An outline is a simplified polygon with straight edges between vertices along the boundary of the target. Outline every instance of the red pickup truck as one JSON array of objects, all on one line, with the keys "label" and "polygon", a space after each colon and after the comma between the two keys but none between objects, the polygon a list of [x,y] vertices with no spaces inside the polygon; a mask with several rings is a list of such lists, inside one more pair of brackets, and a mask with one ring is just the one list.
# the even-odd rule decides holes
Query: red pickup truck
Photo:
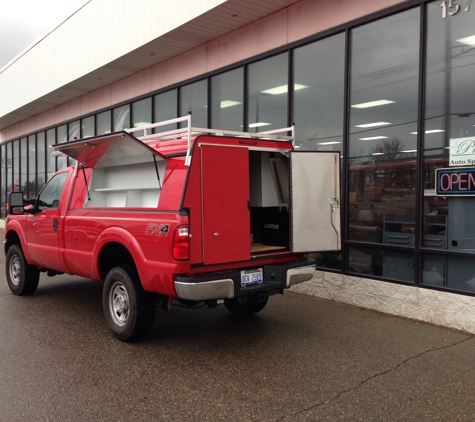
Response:
[{"label": "red pickup truck", "polygon": [[[7,282],[15,295],[32,295],[37,288],[41,271],[51,276],[65,273],[103,281],[103,306],[105,317],[115,337],[124,341],[139,340],[151,330],[158,305],[167,310],[175,303],[193,307],[203,302],[212,308],[221,303],[233,314],[245,316],[262,311],[270,296],[312,277],[316,263],[307,256],[312,251],[336,250],[340,248],[339,175],[339,152],[294,151],[292,136],[279,136],[273,132],[255,134],[191,128],[189,116],[142,127],[54,145],[56,151],[75,160],[76,164],[56,172],[33,200],[24,199],[22,192],[10,192],[4,242]],[[179,123],[188,120],[187,128],[152,134],[160,126]]]}]

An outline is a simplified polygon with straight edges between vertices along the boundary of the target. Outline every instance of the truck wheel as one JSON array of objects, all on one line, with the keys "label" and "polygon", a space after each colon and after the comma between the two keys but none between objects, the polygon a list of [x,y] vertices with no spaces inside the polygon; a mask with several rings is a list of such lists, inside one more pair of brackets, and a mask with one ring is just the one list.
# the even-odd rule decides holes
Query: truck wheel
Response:
[{"label": "truck wheel", "polygon": [[259,312],[266,306],[268,299],[267,297],[262,301],[248,301],[244,303],[240,303],[235,299],[225,300],[224,304],[228,311],[235,315],[242,317],[250,316]]},{"label": "truck wheel", "polygon": [[40,272],[37,267],[28,264],[25,259],[24,255],[20,246],[15,244],[10,247],[6,256],[6,276],[9,287],[13,294],[18,295],[32,295],[36,290],[39,282]]},{"label": "truck wheel", "polygon": [[153,325],[155,317],[155,303],[151,295],[143,290],[138,277],[135,272],[119,267],[114,267],[107,275],[104,283],[102,300],[105,317],[114,336],[121,341],[130,341],[139,340],[149,333]]}]

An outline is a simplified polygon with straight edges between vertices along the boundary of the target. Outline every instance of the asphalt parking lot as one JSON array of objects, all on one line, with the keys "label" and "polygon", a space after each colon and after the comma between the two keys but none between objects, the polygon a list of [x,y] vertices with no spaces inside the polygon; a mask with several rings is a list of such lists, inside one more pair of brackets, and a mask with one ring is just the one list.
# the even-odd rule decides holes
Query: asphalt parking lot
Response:
[{"label": "asphalt parking lot", "polygon": [[195,309],[175,308],[167,312],[159,310],[153,331],[147,340],[136,344],[120,343],[110,334],[102,313],[100,283],[71,276],[48,277],[42,274],[37,293],[30,297],[14,297],[6,286],[3,254],[0,260],[0,421],[7,421],[263,421],[475,421],[475,337],[471,335],[355,307],[289,292],[271,298],[266,308],[256,316],[244,320],[231,316],[224,307]]}]

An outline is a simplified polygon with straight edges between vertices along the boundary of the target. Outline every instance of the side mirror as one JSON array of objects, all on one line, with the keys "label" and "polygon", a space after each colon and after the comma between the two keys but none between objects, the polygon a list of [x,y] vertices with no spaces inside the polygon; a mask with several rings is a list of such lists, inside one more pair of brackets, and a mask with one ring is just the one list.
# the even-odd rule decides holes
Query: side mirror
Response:
[{"label": "side mirror", "polygon": [[23,193],[21,192],[10,192],[8,196],[7,210],[8,214],[13,214],[17,215],[25,213],[24,212],[24,204]]}]

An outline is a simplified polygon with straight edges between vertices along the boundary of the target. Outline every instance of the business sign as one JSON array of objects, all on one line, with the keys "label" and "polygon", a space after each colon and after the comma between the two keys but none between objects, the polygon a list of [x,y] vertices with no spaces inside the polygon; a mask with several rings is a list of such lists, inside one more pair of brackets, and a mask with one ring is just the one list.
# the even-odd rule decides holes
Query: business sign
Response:
[{"label": "business sign", "polygon": [[475,168],[441,168],[436,170],[435,177],[436,175],[436,195],[443,196],[475,196]]},{"label": "business sign", "polygon": [[449,166],[475,166],[475,137],[469,137],[467,138],[460,138],[450,139],[450,153]]}]

